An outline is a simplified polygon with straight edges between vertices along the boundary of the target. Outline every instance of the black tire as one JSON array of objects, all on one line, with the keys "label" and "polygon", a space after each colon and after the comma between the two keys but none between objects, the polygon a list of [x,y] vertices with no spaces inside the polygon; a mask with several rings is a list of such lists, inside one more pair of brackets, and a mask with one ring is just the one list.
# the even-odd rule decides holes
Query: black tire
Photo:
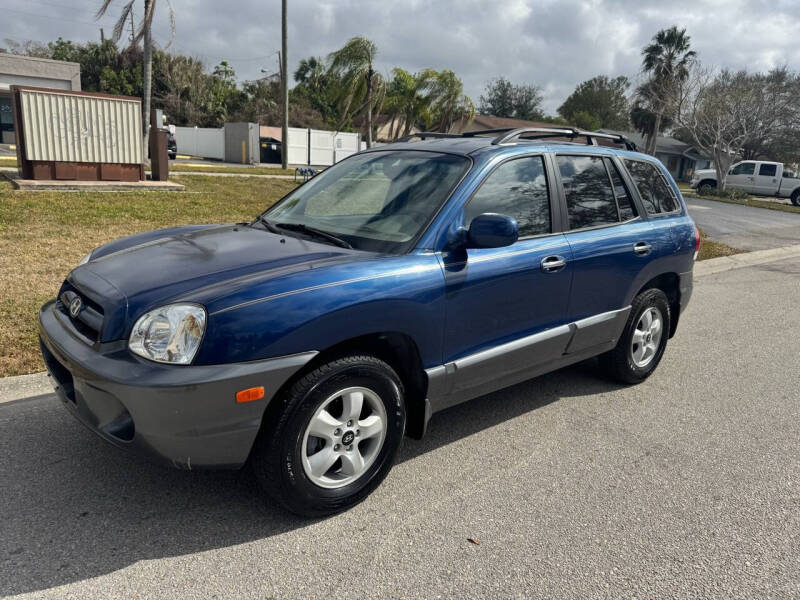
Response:
[{"label": "black tire", "polygon": [[[671,318],[670,308],[666,295],[659,289],[651,288],[641,293],[634,299],[626,325],[616,347],[612,350],[600,356],[601,367],[606,375],[616,381],[627,384],[636,384],[645,380],[657,367],[665,351],[669,335]],[[660,339],[656,350],[649,362],[644,366],[637,366],[634,362],[632,348],[634,332],[644,312],[650,308],[654,308],[659,311],[662,319],[662,329]]]},{"label": "black tire", "polygon": [[[320,517],[346,510],[366,498],[382,481],[391,469],[405,432],[406,416],[403,385],[396,373],[388,364],[370,355],[352,355],[333,360],[314,369],[298,380],[281,396],[274,399],[265,416],[265,421],[251,455],[252,467],[263,490],[272,500],[291,512],[305,517]],[[358,479],[343,487],[331,489],[319,486],[310,479],[304,470],[302,458],[304,435],[311,418],[326,399],[340,390],[354,386],[364,387],[376,392],[386,411],[387,421],[384,441],[373,462]]]},{"label": "black tire", "polygon": [[717,186],[716,181],[712,180],[703,180],[698,184],[697,189],[698,193],[702,195],[711,193],[716,190]]},{"label": "black tire", "polygon": [[794,206],[800,207],[800,188],[799,190],[795,190],[791,196],[791,201]]}]

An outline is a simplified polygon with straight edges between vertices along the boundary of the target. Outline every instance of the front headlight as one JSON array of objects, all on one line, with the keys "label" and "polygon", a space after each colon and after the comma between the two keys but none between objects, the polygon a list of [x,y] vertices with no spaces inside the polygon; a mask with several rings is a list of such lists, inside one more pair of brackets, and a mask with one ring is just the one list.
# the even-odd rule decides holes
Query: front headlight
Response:
[{"label": "front headlight", "polygon": [[200,345],[206,326],[206,312],[203,307],[195,304],[182,303],[168,305],[148,312],[138,319],[134,326],[129,339],[129,348],[133,353],[153,361],[172,364],[190,364]]},{"label": "front headlight", "polygon": [[92,251],[82,258],[79,262],[77,266],[80,266],[90,261],[92,255]]}]

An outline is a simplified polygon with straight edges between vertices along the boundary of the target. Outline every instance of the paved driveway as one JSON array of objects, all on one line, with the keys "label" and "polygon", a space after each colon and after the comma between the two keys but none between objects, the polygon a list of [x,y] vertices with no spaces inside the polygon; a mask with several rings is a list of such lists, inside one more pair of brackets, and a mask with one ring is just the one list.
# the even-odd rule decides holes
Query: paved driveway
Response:
[{"label": "paved driveway", "polygon": [[398,466],[371,498],[345,514],[319,521],[299,520],[264,504],[247,474],[171,471],[130,459],[81,428],[50,395],[0,405],[0,594],[29,593],[31,597],[121,598],[299,598],[676,597],[800,597],[800,368],[800,312],[795,311],[800,259],[704,277],[658,372],[640,387],[617,387],[597,378],[591,362],[539,378],[435,416],[427,440],[406,442]]},{"label": "paved driveway", "polygon": [[800,243],[800,214],[779,211],[686,197],[690,213],[700,227],[715,241],[722,242],[734,247],[747,250],[759,250],[791,245]]}]

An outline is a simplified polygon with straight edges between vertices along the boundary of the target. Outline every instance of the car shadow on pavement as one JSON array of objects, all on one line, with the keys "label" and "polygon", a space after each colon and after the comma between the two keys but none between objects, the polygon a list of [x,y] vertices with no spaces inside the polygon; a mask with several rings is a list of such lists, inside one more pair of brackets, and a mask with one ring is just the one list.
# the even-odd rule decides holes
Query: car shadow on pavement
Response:
[{"label": "car shadow on pavement", "polygon": [[[250,542],[308,526],[315,521],[303,519],[266,504],[249,470],[185,472],[161,467],[123,453],[82,428],[57,403],[52,396],[0,404],[0,576],[0,596],[39,591],[108,574],[140,561],[185,555]],[[613,390],[618,387],[597,377],[594,363],[589,361],[518,385],[453,408],[435,416],[424,440],[406,440],[398,460],[404,462],[565,397],[584,397]]]}]

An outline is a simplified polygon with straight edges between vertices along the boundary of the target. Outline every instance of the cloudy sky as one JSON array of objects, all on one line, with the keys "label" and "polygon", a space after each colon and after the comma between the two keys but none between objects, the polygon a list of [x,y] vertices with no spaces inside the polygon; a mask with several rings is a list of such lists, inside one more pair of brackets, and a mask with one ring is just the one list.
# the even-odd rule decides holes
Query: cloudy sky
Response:
[{"label": "cloudy sky", "polygon": [[[289,0],[290,71],[301,57],[327,54],[353,36],[362,35],[374,40],[379,50],[378,67],[387,73],[396,65],[414,72],[427,67],[452,69],[463,79],[466,91],[477,102],[487,80],[501,75],[517,83],[534,83],[544,89],[545,109],[552,114],[578,82],[599,74],[637,76],[641,49],[658,29],[675,24],[686,27],[701,60],[707,64],[761,71],[783,63],[800,70],[800,0],[402,0]],[[173,49],[201,58],[211,66],[224,59],[233,65],[240,79],[258,78],[262,69],[277,71],[277,51],[280,47],[280,0],[171,0],[178,24]],[[0,39],[49,41],[60,37],[81,41],[98,39],[100,26],[110,33],[123,0],[114,0],[109,16],[95,22],[93,10],[100,0],[3,0]],[[163,45],[169,41],[166,0],[159,0],[155,40]],[[143,1],[136,0],[139,16]]]}]

